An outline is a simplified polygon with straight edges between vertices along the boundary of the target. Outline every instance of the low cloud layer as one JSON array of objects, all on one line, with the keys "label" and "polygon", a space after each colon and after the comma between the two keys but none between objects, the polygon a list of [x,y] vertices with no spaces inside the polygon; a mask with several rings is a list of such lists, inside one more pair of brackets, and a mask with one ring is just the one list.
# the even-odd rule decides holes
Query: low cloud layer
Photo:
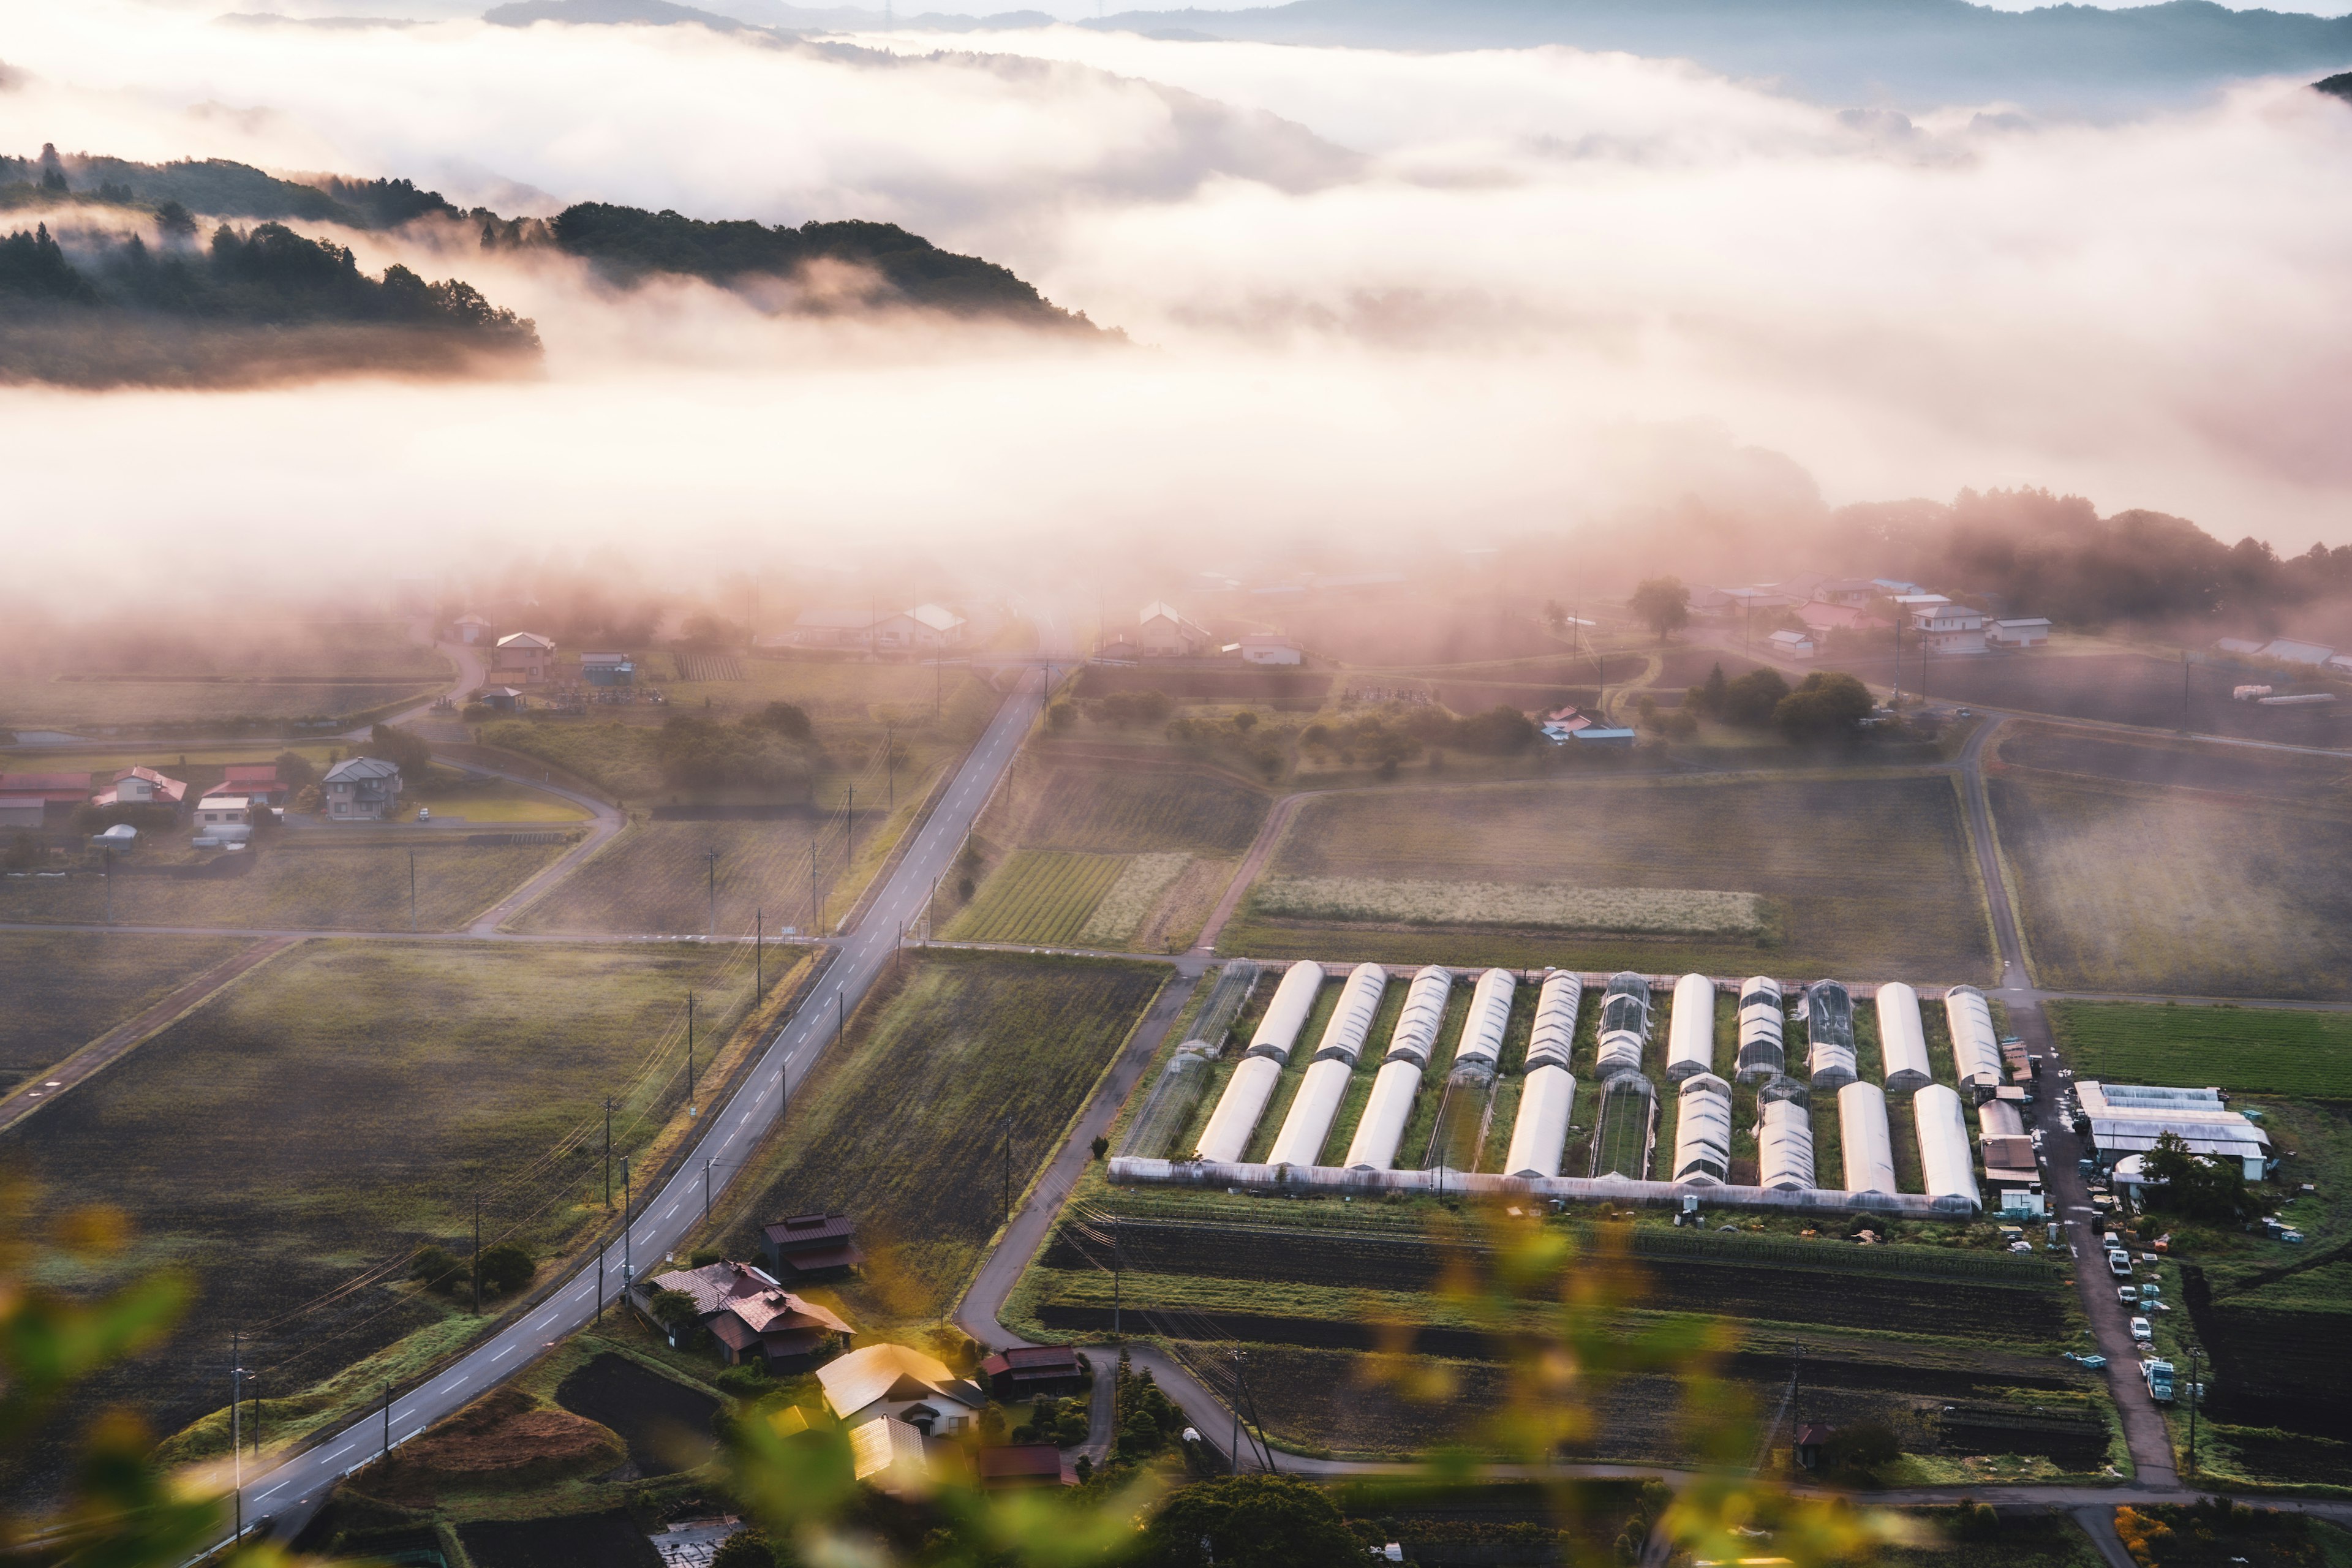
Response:
[{"label": "low cloud layer", "polygon": [[[1058,303],[1129,330],[1138,346],[1107,353],[898,326],[779,321],[702,285],[653,287],[619,301],[570,264],[479,256],[460,237],[351,237],[365,262],[466,277],[541,323],[548,374],[530,384],[441,387],[367,384],[215,396],[0,392],[0,417],[61,459],[48,506],[89,518],[257,524],[279,561],[332,509],[368,553],[430,558],[484,536],[534,549],[639,548],[688,526],[714,549],[910,538],[982,551],[1015,541],[1319,538],[1362,549],[1433,532],[1509,539],[1695,494],[1769,526],[1795,489],[1832,502],[2026,482],[2175,512],[2293,549],[2352,539],[2352,454],[2339,437],[2352,356],[2352,209],[2331,198],[2352,158],[2352,108],[2285,82],[2251,84],[2213,106],[2112,126],[2037,125],[1979,104],[1913,121],[1815,109],[1672,64],[1554,50],[1444,56],[1162,43],[1073,29],[796,47],[673,27],[493,27],[465,20],[380,30],[222,23],[194,10],[111,3],[61,9],[9,1],[0,147],[236,158],[277,169],[404,175],[513,213],[593,197],[717,217],[886,219],[1013,268]],[[110,455],[152,453],[135,474]]]}]

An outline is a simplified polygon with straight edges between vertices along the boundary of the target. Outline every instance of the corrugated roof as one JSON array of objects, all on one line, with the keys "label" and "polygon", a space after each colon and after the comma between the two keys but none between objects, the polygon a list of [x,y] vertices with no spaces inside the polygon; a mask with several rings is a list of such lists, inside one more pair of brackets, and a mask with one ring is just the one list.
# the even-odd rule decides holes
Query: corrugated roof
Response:
[{"label": "corrugated roof", "polygon": [[[819,1369],[816,1373],[827,1403],[836,1415],[846,1417],[888,1396],[894,1387],[908,1380],[921,1386],[926,1393],[945,1393],[956,1380],[943,1363],[910,1347],[891,1343],[879,1343],[856,1349]],[[908,1397],[923,1397],[921,1392]]]},{"label": "corrugated roof", "polygon": [[500,648],[535,648],[551,652],[556,646],[552,641],[537,634],[527,632],[515,632],[497,639],[496,646]]},{"label": "corrugated roof", "polygon": [[370,757],[352,757],[338,763],[326,773],[324,779],[331,782],[383,779],[397,777],[400,773],[397,765],[386,760]]},{"label": "corrugated roof", "polygon": [[923,1436],[911,1425],[887,1417],[852,1429],[849,1436],[856,1479],[894,1494],[918,1492],[929,1488],[929,1473]]}]

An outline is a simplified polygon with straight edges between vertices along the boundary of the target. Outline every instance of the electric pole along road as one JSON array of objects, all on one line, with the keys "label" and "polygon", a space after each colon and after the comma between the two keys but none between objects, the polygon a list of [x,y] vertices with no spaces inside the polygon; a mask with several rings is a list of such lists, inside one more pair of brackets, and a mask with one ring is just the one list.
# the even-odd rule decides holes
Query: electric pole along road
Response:
[{"label": "electric pole along road", "polygon": [[[627,1230],[626,1249],[640,1272],[657,1264],[702,1217],[706,1161],[714,1194],[729,1184],[784,1105],[783,1087],[803,1080],[832,1037],[838,1018],[858,1004],[895,952],[901,925],[913,925],[928,907],[935,879],[945,875],[975,816],[1016,754],[1037,715],[1044,672],[1033,669],[1020,678],[856,929],[844,937],[826,980],[764,1049],[730,1102],[709,1114],[701,1134],[667,1184],[642,1203]],[[550,1346],[591,1321],[597,1309],[598,1267],[593,1258],[530,1312],[423,1384],[391,1401],[388,1442],[396,1447],[517,1373]],[[306,1512],[341,1476],[379,1457],[386,1446],[387,1414],[380,1407],[242,1486],[243,1519]],[[606,1250],[605,1300],[622,1293],[624,1246],[617,1240]]]}]

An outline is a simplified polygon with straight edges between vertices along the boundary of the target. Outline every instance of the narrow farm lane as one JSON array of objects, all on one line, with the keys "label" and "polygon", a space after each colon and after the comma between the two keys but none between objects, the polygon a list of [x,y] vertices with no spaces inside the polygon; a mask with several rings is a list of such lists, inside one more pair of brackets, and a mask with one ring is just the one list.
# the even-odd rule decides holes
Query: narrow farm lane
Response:
[{"label": "narrow farm lane", "polygon": [[699,1139],[678,1160],[667,1182],[642,1198],[612,1245],[520,1310],[507,1326],[416,1387],[392,1391],[381,1411],[360,1418],[247,1482],[241,1492],[245,1520],[305,1514],[340,1477],[406,1441],[523,1369],[620,1294],[632,1269],[654,1266],[682,1240],[702,1214],[706,1161],[719,1173],[713,1188],[722,1192],[786,1103],[790,1087],[802,1081],[834,1039],[835,1017],[860,1001],[894,955],[898,930],[922,909],[933,880],[949,867],[972,818],[1020,750],[1037,717],[1038,676],[1021,679],[960,767],[942,799],[861,921],[837,945],[837,957],[817,989],[764,1046],[732,1098],[707,1115]]},{"label": "narrow farm lane", "polygon": [[1285,796],[1276,803],[1198,937],[1192,953],[1203,959],[1213,952],[1217,941],[1251,886],[1260,876],[1276,844],[1306,801],[1331,791],[1307,791]]}]

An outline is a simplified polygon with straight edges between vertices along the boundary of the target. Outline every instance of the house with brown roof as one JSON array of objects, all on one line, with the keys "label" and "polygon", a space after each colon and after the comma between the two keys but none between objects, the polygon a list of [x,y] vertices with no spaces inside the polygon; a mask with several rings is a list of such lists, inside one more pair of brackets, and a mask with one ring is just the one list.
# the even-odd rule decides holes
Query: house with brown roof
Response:
[{"label": "house with brown roof", "polygon": [[115,773],[111,786],[92,797],[91,805],[103,808],[120,805],[161,805],[177,813],[184,804],[188,785],[183,781],[170,779],[152,768],[135,766]]},{"label": "house with brown roof", "polygon": [[711,1334],[728,1364],[762,1363],[772,1370],[804,1370],[829,1356],[856,1332],[850,1325],[828,1309],[785,1290],[774,1278],[748,1264],[722,1261],[696,1268],[656,1275],[635,1287],[632,1293],[649,1315],[653,1290],[675,1290],[694,1299],[700,1325]]},{"label": "house with brown roof", "polygon": [[981,1375],[996,1398],[1010,1403],[1031,1399],[1040,1394],[1061,1396],[1081,1392],[1088,1374],[1076,1350],[1066,1346],[1022,1346],[992,1355],[981,1362]]},{"label": "house with brown roof", "polygon": [[279,777],[276,763],[231,763],[226,765],[223,781],[205,790],[200,802],[217,796],[240,796],[257,806],[282,806],[287,804],[288,789]]},{"label": "house with brown roof", "polygon": [[854,1223],[846,1214],[815,1212],[791,1216],[762,1227],[762,1249],[771,1272],[790,1283],[839,1277],[861,1265],[865,1257],[856,1243]]}]

